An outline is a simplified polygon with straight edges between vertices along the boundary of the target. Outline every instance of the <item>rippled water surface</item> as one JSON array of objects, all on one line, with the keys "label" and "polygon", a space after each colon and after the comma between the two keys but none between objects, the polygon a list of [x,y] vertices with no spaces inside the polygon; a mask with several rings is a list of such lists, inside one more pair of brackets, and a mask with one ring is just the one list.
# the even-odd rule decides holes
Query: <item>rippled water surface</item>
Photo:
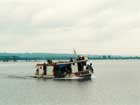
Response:
[{"label": "rippled water surface", "polygon": [[35,67],[34,67],[36,63],[34,62],[15,62],[4,63],[0,62],[0,105],[140,105],[140,61],[136,60],[121,61],[117,60],[118,61],[111,61],[107,60],[105,61],[92,61],[94,64],[95,74],[96,78],[91,79],[93,80],[83,81],[78,81],[74,80],[70,81],[65,81],[41,79],[34,78],[30,77],[34,73]]}]

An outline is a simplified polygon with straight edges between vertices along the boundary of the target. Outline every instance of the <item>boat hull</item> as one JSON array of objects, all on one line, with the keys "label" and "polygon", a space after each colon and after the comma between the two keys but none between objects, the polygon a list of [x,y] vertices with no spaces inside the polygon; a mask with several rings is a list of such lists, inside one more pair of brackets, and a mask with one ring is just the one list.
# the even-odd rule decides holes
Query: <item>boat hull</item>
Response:
[{"label": "boat hull", "polygon": [[41,78],[48,79],[61,80],[76,80],[87,79],[91,79],[92,75],[93,74],[85,74],[87,75],[74,76],[69,76],[71,77],[67,76],[69,77],[57,78],[53,76],[43,76],[35,75],[32,77],[37,78]]}]

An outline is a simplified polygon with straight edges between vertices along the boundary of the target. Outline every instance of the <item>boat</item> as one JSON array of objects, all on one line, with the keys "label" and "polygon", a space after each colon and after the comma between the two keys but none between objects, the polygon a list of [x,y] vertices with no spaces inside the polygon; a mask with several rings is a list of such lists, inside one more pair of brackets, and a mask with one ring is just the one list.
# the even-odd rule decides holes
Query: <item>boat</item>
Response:
[{"label": "boat", "polygon": [[92,75],[94,74],[94,70],[92,66],[92,63],[88,64],[88,58],[83,56],[79,56],[73,59],[72,58],[68,61],[59,61],[55,62],[51,60],[48,60],[47,63],[44,63],[36,64],[36,68],[35,75],[32,77],[39,78],[56,79],[60,80],[61,79],[69,80],[74,79],[91,79]]}]

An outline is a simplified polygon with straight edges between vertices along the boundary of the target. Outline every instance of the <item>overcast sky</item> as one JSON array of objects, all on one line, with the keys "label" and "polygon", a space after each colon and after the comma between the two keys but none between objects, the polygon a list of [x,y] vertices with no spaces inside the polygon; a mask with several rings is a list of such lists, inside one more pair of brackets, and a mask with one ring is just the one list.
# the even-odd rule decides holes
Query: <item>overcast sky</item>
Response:
[{"label": "overcast sky", "polygon": [[78,53],[99,54],[113,54],[117,55],[121,54],[132,55],[140,55],[140,0],[0,0],[0,52],[41,52],[64,53],[72,53],[74,47]]}]

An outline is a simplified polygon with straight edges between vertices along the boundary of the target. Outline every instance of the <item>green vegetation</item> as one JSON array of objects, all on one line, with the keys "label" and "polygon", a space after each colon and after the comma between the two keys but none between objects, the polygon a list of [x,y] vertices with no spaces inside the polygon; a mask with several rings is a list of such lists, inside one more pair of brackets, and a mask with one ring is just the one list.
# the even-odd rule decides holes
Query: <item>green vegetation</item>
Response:
[{"label": "green vegetation", "polygon": [[[25,60],[27,61],[34,60],[46,60],[50,59],[57,60],[61,60],[73,58],[76,57],[72,54],[62,54],[46,53],[0,53],[0,61],[8,62],[9,61]],[[120,60],[121,59],[140,59],[140,56],[123,56],[107,55],[87,55],[89,59],[99,60],[112,59]]]}]

